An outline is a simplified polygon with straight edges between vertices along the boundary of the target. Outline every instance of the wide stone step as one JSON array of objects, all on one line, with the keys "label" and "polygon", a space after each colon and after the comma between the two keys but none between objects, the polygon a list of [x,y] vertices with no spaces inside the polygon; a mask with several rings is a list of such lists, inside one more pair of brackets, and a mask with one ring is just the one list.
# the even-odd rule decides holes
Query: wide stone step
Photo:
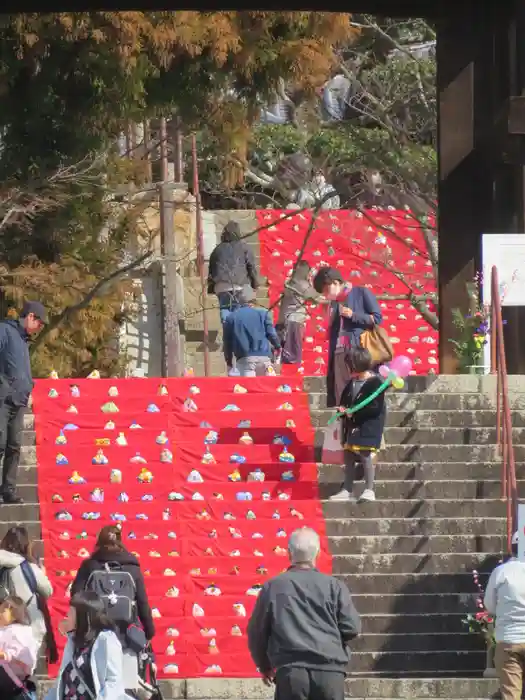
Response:
[{"label": "wide stone step", "polygon": [[373,537],[442,536],[467,535],[482,536],[506,536],[506,519],[502,510],[501,517],[458,517],[452,516],[448,518],[439,517],[421,518],[416,517],[408,518],[403,517],[393,518],[356,517],[356,515],[339,519],[325,519],[326,534],[330,537],[341,537],[360,536]]},{"label": "wide stone step", "polygon": [[[380,452],[382,462],[441,462],[445,461],[458,462],[464,461],[469,462],[473,461],[488,462],[497,461],[500,457],[499,445],[451,445],[447,444],[425,445],[412,444],[404,445],[387,443],[386,448]],[[525,461],[525,445],[514,445],[515,460],[519,462]],[[322,453],[315,456],[322,456]],[[321,452],[320,448],[317,452]]]},{"label": "wide stone step", "polygon": [[[396,500],[407,499],[429,499],[433,500],[442,499],[496,499],[501,497],[502,488],[501,481],[462,481],[444,480],[422,481],[417,480],[409,481],[386,481],[376,480],[375,485],[376,498],[380,500],[392,499]],[[343,473],[341,468],[335,468],[329,472],[330,480],[326,479],[323,471],[322,481],[319,486],[321,498],[325,499],[338,492],[342,484]],[[356,482],[354,495],[359,496],[364,489],[364,481]],[[525,494],[525,481],[518,481],[518,495],[522,498]]]},{"label": "wide stone step", "polygon": [[24,524],[27,522],[40,522],[40,513],[38,503],[27,503],[27,502],[21,505],[13,504],[0,504],[0,510],[2,514],[2,520],[6,523],[17,523]]},{"label": "wide stone step", "polygon": [[361,615],[363,636],[370,636],[390,634],[396,635],[401,634],[411,635],[454,634],[464,634],[466,630],[463,620],[467,611],[463,610],[448,614],[430,612],[425,614],[418,613],[412,614],[404,612],[396,612],[388,614],[366,614],[358,608]]},{"label": "wide stone step", "polygon": [[[473,582],[472,573],[466,571],[464,567],[459,567],[456,572],[451,573],[435,572],[413,573],[409,572],[395,573],[378,569],[372,577],[369,572],[365,573],[351,573],[339,574],[338,578],[346,584],[353,595],[419,595],[455,595],[462,594],[470,597],[476,594],[476,589]],[[487,557],[487,563],[476,570],[480,570],[484,579],[488,578],[488,572],[498,563],[499,557]]]},{"label": "wide stone step", "polygon": [[363,634],[352,642],[350,646],[353,652],[371,652],[393,650],[399,653],[404,652],[439,652],[443,651],[468,652],[477,651],[483,647],[483,641],[474,635],[467,632],[451,634],[447,632],[441,633],[433,632],[422,634],[414,633],[414,634],[403,632],[405,626],[402,618],[398,617],[397,633],[392,630],[387,634],[382,633],[376,634]]},{"label": "wide stone step", "polygon": [[[444,410],[451,411],[496,410],[496,398],[487,395],[475,394],[442,394],[422,393],[388,392],[387,397],[387,405],[390,410],[402,410],[408,412],[413,412],[417,410]],[[321,393],[309,393],[310,406],[314,411],[321,410],[327,410],[326,403],[326,390]],[[525,395],[514,396],[510,403],[512,410],[525,410]],[[333,413],[335,409],[328,409]]]},{"label": "wide stone step", "polygon": [[[471,481],[475,483],[479,481],[501,481],[502,465],[500,461],[486,463],[468,462],[432,462],[428,463],[414,462],[385,463],[381,461],[381,453],[379,453],[378,460],[376,464],[376,479],[383,482],[392,481],[432,481],[436,480]],[[330,482],[340,480],[342,465],[320,464],[319,469],[319,477],[321,481]],[[517,462],[516,467],[517,480],[525,480],[525,462]]]},{"label": "wide stone step", "polygon": [[[444,428],[448,427],[465,428],[473,427],[482,428],[496,428],[496,412],[492,410],[418,410],[410,411],[388,408],[386,423],[388,428],[394,427],[419,428]],[[326,427],[330,419],[334,414],[333,409],[318,410],[312,411],[312,424],[317,427]],[[513,411],[511,416],[513,428],[525,428],[525,412]]]},{"label": "wide stone step", "polygon": [[5,506],[3,503],[0,507],[0,512],[4,514],[0,516],[1,520],[0,521],[0,539],[3,538],[8,529],[18,522],[27,528],[31,541],[38,544],[41,542],[41,524],[39,520],[31,520],[19,521],[9,516],[15,506]]},{"label": "wide stone step", "polygon": [[[499,447],[495,445],[449,445],[387,444],[386,448],[381,451],[381,462],[385,463],[412,462],[442,462],[446,461],[457,462],[470,462],[474,461],[487,462],[497,461],[499,457]],[[20,465],[25,466],[36,465],[37,454],[35,446],[23,446],[21,451]],[[515,458],[517,462],[525,462],[525,445],[516,445],[514,449]],[[322,462],[322,450],[320,446],[316,449],[316,461]]]},{"label": "wide stone step", "polygon": [[398,678],[349,678],[346,682],[346,689],[348,696],[356,698],[380,698],[384,700],[388,698],[392,699],[396,698],[408,700],[420,700],[424,698],[437,698],[451,700],[462,698],[474,699],[478,698],[488,699],[497,689],[497,681],[493,680],[458,678],[428,678],[420,679]]},{"label": "wide stone step", "polygon": [[[405,700],[428,700],[428,698],[438,698],[442,700],[469,700],[488,699],[497,689],[497,681],[478,678],[399,678],[353,677],[345,679],[345,697],[358,699]],[[260,679],[199,678],[182,681],[161,681],[160,685],[165,700],[271,700],[274,695],[274,688],[265,687]],[[39,683],[39,692],[44,693],[51,685],[51,680]],[[350,666],[352,668],[359,654],[352,658]]]},{"label": "wide stone step", "polygon": [[[426,375],[424,376],[410,376],[405,379],[405,387],[402,393],[455,394],[474,394],[492,396],[496,396],[497,379],[495,375]],[[509,375],[509,392],[511,396],[521,395],[525,396],[525,375]],[[305,378],[305,385],[308,391],[315,393],[325,391],[325,377],[313,376]]]},{"label": "wide stone step", "polygon": [[403,554],[392,553],[390,554],[337,555],[333,556],[333,573],[338,574],[355,574],[364,573],[369,575],[369,583],[371,593],[374,586],[376,572],[399,574],[420,573],[449,573],[454,574],[460,571],[469,571],[476,570],[483,562],[487,558],[487,554],[479,553],[457,553],[435,554],[431,553]]},{"label": "wide stone step", "polygon": [[[416,649],[408,650],[395,648],[394,644],[398,641],[397,637],[384,640],[384,646],[375,651],[356,652],[352,653],[348,671],[352,675],[400,676],[404,677],[409,676],[427,677],[432,675],[449,676],[460,676],[471,677],[475,675],[481,675],[485,667],[486,653],[484,649],[475,650],[450,648],[446,639],[437,638],[435,649],[422,651],[418,649],[418,643],[414,644]],[[419,642],[424,635],[415,635]],[[404,696],[413,700],[415,696]]]},{"label": "wide stone step", "polygon": [[387,518],[440,518],[469,517],[475,518],[490,517],[503,517],[506,513],[504,501],[498,500],[418,500],[391,500],[352,504],[345,502],[323,501],[323,510],[326,518],[335,519],[340,519],[348,517]]},{"label": "wide stone step", "polygon": [[481,553],[492,554],[501,552],[504,548],[504,536],[490,535],[479,536],[474,535],[424,536],[415,535],[403,536],[357,536],[330,536],[329,541],[331,551],[333,555],[349,555],[406,554],[462,554]]},{"label": "wide stone step", "polygon": [[[431,445],[472,445],[497,444],[497,434],[496,427],[484,427],[479,428],[469,427],[426,428],[410,427],[386,428],[385,433],[386,444],[408,444]],[[525,440],[525,428],[513,428],[513,441],[514,445],[524,444]]]},{"label": "wide stone step", "polygon": [[360,615],[380,616],[399,615],[417,616],[456,615],[464,616],[466,612],[471,611],[474,598],[476,594],[473,592],[469,594],[462,593],[446,594],[433,593],[427,594],[383,594],[375,595],[369,594],[359,595],[353,594],[353,601]]}]

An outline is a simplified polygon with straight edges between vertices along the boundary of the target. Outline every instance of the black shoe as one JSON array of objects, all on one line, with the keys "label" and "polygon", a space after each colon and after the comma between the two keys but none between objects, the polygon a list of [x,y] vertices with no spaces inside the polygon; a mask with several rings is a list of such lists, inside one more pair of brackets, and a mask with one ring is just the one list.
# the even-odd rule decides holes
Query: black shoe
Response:
[{"label": "black shoe", "polygon": [[22,498],[18,496],[14,493],[7,492],[2,495],[2,496],[4,504],[23,504],[24,502]]}]

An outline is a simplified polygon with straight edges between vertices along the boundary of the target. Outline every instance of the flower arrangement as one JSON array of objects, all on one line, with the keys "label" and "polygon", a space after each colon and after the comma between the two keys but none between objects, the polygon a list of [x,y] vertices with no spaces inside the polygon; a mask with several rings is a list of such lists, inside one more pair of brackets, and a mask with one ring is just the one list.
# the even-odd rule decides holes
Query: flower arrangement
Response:
[{"label": "flower arrangement", "polygon": [[475,569],[472,573],[473,577],[474,585],[477,591],[476,598],[476,613],[468,613],[462,622],[467,628],[470,633],[479,635],[483,637],[487,645],[495,646],[494,627],[494,619],[487,611],[484,604],[484,589],[480,582],[478,573]]},{"label": "flower arrangement", "polygon": [[469,373],[474,369],[483,365],[483,350],[488,341],[490,330],[490,308],[482,304],[479,297],[479,289],[480,279],[477,275],[473,281],[467,285],[467,292],[469,299],[470,312],[466,316],[457,308],[452,310],[453,322],[458,331],[458,339],[450,339],[459,361],[460,372]]}]

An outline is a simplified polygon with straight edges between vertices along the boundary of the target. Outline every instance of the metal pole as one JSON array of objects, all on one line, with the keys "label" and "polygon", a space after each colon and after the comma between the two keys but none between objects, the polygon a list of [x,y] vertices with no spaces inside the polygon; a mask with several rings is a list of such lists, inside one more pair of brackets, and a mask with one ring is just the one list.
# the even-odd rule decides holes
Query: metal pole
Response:
[{"label": "metal pole", "polygon": [[204,248],[202,218],[202,206],[200,194],[199,183],[196,140],[195,133],[192,136],[192,154],[193,176],[193,193],[195,198],[196,208],[197,257],[197,261],[199,270],[201,285],[202,313],[203,323],[204,347],[204,364],[205,376],[209,376],[210,372],[209,343],[209,333],[206,306],[206,294],[207,290],[206,285],[206,280],[204,268]]},{"label": "metal pole", "polygon": [[179,321],[178,286],[177,280],[175,235],[174,226],[174,184],[168,182],[168,158],[166,121],[163,117],[160,124],[160,143],[162,181],[159,185],[161,246],[163,261],[163,290],[164,294],[163,303],[163,375],[169,377],[182,376],[182,357]]}]

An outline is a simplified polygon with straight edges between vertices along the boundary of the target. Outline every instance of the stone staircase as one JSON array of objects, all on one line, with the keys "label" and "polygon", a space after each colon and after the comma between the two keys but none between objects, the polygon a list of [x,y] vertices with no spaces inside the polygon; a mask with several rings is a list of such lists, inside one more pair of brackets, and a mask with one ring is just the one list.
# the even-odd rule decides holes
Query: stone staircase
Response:
[{"label": "stone staircase", "polygon": [[[200,278],[191,276],[184,279],[186,321],[185,322],[185,367],[192,367],[196,376],[204,376],[204,341],[202,307],[206,307],[209,330],[210,368],[210,376],[224,376],[226,371],[222,347],[222,334],[217,299],[215,295],[206,295],[203,302],[202,297]],[[214,217],[218,243],[224,225],[230,220],[236,220],[239,224],[242,240],[246,243],[253,253],[258,269],[260,269],[260,249],[258,235],[251,232],[257,231],[258,224],[255,212],[242,210],[238,211],[214,211]],[[265,279],[260,277],[261,285],[257,292],[257,303],[264,307],[268,307],[268,290]]]},{"label": "stone staircase", "polygon": [[[326,522],[334,559],[334,572],[348,584],[363,619],[363,636],[355,642],[347,685],[348,695],[355,698],[473,700],[492,697],[497,692],[497,682],[482,678],[486,658],[481,641],[465,632],[460,620],[471,607],[475,595],[471,570],[490,571],[504,547],[505,507],[499,498],[501,468],[495,444],[495,385],[492,377],[460,377],[410,378],[404,391],[390,393],[386,449],[381,453],[377,473],[377,502],[363,505],[324,502]],[[27,523],[34,538],[40,538],[32,416],[27,417],[20,478],[21,492],[28,504],[21,506],[3,506],[0,535],[14,522]],[[273,695],[257,680],[199,679],[164,683],[165,698],[221,699],[227,698],[260,699]],[[520,494],[524,494],[525,466],[525,378],[511,377],[514,436]],[[322,430],[332,413],[324,405],[324,379],[311,377],[307,381],[318,450],[322,447]],[[339,465],[319,464],[322,497],[326,498],[338,488],[341,473]]]}]

